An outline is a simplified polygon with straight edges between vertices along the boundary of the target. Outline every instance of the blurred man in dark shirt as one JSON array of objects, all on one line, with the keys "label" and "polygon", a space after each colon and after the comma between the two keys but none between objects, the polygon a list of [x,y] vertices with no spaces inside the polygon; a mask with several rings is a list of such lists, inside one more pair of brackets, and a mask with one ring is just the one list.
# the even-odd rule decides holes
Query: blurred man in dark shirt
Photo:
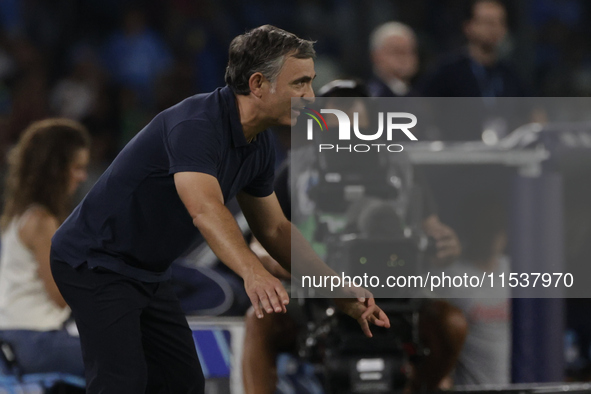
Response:
[{"label": "blurred man in dark shirt", "polygon": [[417,92],[420,96],[431,97],[518,97],[527,96],[526,91],[521,81],[512,68],[499,58],[499,49],[508,32],[506,9],[502,2],[495,0],[476,0],[471,3],[469,17],[463,27],[464,33],[468,41],[467,48],[446,58],[433,73],[429,74],[419,86]]},{"label": "blurred man in dark shirt", "polygon": [[419,62],[417,51],[417,41],[414,31],[408,26],[398,22],[388,22],[377,27],[373,32],[370,38],[370,47],[373,70],[373,76],[368,82],[367,87],[371,97],[398,97],[405,96],[409,93],[411,80],[417,74]]}]

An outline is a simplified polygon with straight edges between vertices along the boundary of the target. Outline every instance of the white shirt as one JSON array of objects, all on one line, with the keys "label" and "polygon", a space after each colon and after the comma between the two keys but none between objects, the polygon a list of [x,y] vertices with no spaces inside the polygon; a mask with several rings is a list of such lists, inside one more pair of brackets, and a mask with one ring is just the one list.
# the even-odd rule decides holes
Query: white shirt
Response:
[{"label": "white shirt", "polygon": [[22,224],[21,218],[14,218],[2,235],[0,262],[0,329],[4,330],[15,329],[46,331],[60,329],[71,313],[68,307],[60,308],[50,297],[38,272],[39,265],[32,252],[22,242],[19,235],[19,229]]},{"label": "white shirt", "polygon": [[[505,287],[501,287],[498,278],[499,273],[508,273],[510,269],[510,262],[506,256],[502,256],[494,273],[495,277],[495,286],[491,287],[487,279],[481,288],[465,289],[460,293],[454,294],[453,288],[449,292],[450,302],[463,311],[469,323],[468,334],[456,367],[454,383],[458,385],[506,384],[510,383],[511,353],[511,324],[510,289],[505,282]],[[445,274],[462,276],[464,274],[481,276],[483,271],[476,267],[465,262],[460,262],[445,270]]]}]

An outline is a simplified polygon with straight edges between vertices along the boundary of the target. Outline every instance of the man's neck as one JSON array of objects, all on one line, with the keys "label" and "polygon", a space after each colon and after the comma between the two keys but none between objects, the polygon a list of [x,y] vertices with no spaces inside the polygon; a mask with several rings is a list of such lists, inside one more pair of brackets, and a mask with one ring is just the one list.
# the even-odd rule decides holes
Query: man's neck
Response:
[{"label": "man's neck", "polygon": [[258,112],[255,100],[258,100],[250,95],[235,95],[240,120],[246,140],[250,143],[259,133],[271,126],[270,124],[260,117],[260,112]]},{"label": "man's neck", "polygon": [[487,50],[480,46],[473,44],[468,44],[468,51],[471,58],[478,63],[486,67],[494,65],[498,59],[498,54],[496,50],[490,50],[492,51]]},{"label": "man's neck", "polygon": [[[410,80],[403,79],[391,74],[392,73],[381,72],[375,66],[373,70],[375,76],[385,84],[395,93],[399,95],[404,95],[408,92],[410,85]],[[400,91],[395,91],[395,89],[398,90]],[[406,89],[406,92],[403,91]]]},{"label": "man's neck", "polygon": [[399,96],[404,96],[408,94],[410,90],[410,84],[406,81],[403,80],[396,77],[393,77],[388,80],[385,80],[385,81],[387,85],[393,93]]}]

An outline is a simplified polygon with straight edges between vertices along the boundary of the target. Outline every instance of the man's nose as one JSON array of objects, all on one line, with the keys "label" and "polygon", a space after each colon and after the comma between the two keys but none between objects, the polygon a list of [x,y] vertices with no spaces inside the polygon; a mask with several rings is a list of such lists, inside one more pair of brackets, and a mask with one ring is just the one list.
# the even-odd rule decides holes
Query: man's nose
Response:
[{"label": "man's nose", "polygon": [[302,98],[307,104],[311,104],[314,103],[315,99],[315,95],[312,87],[310,83],[309,87],[310,88],[306,90],[302,96]]}]

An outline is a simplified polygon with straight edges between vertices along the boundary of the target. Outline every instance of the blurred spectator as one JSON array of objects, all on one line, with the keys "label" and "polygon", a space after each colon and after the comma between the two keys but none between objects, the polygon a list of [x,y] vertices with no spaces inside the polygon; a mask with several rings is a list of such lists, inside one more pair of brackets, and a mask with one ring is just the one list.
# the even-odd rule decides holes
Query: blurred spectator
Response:
[{"label": "blurred spectator", "polygon": [[[16,64],[14,59],[8,48],[8,40],[3,35],[0,30],[0,84],[1,82],[3,87],[7,81],[13,77],[16,73]],[[0,108],[0,112],[6,112],[6,108],[3,104]]]},{"label": "blurred spectator", "polygon": [[105,78],[102,71],[99,66],[99,59],[91,46],[82,46],[74,49],[72,56],[72,68],[69,75],[57,82],[52,90],[50,100],[51,108],[55,115],[81,121],[90,115],[96,103],[101,87],[105,82]]},{"label": "blurred spectator", "polygon": [[575,96],[587,96],[591,94],[591,57],[589,52],[588,39],[590,31],[587,22],[590,9],[588,2],[577,0],[539,0],[528,4],[528,13],[536,32],[535,51],[536,68],[534,77],[536,84],[544,96],[552,97]]},{"label": "blurred spectator", "polygon": [[7,126],[0,135],[0,143],[5,149],[17,141],[20,133],[33,121],[49,117],[48,92],[48,72],[44,57],[40,50],[36,47],[27,38],[19,38],[10,41],[10,52],[15,63],[16,71],[12,77],[9,85],[11,90],[10,99],[10,112],[7,119]]},{"label": "blurred spectator", "polygon": [[133,91],[145,106],[152,104],[153,85],[156,78],[167,70],[172,65],[172,58],[169,48],[159,34],[147,26],[146,15],[138,8],[130,8],[125,15],[122,29],[114,33],[107,43],[104,58],[107,68],[111,73],[115,82]]},{"label": "blurred spectator", "polygon": [[6,199],[1,220],[2,232],[2,250],[0,264],[0,339],[11,345],[22,373],[63,372],[82,376],[84,371],[79,337],[71,336],[66,326],[70,311],[57,288],[50,271],[50,253],[51,237],[68,214],[70,200],[80,184],[86,179],[86,168],[89,158],[89,135],[82,125],[74,121],[62,119],[48,119],[33,124],[26,130],[10,155],[9,172],[6,181]]},{"label": "blurred spectator", "polygon": [[191,65],[187,58],[177,58],[171,68],[157,79],[155,86],[155,91],[156,111],[159,112],[174,105],[179,102],[197,93],[195,90],[195,83]]},{"label": "blurred spectator", "polygon": [[388,22],[375,29],[370,38],[371,59],[373,67],[373,75],[367,85],[371,97],[394,97],[405,96],[409,93],[411,81],[418,71],[419,61],[417,51],[416,36],[411,28],[399,22]]},{"label": "blurred spectator", "polygon": [[100,59],[97,50],[91,45],[84,43],[74,47],[71,51],[69,62],[71,64],[69,73],[55,84],[50,95],[50,106],[54,115],[80,121],[87,127],[92,136],[93,142],[90,153],[92,163],[89,169],[89,175],[91,182],[81,188],[80,196],[84,195],[108,165],[120,147],[117,143],[120,136],[118,103],[109,87],[107,74],[101,67]]},{"label": "blurred spectator", "polygon": [[[452,287],[445,290],[450,302],[463,311],[468,323],[468,333],[455,370],[454,383],[458,385],[476,385],[491,384],[504,385],[510,383],[511,337],[510,291],[507,286],[484,287],[470,290],[463,289],[458,292]],[[464,249],[463,260],[446,269],[445,273],[451,276],[457,275],[482,276],[483,272],[493,273],[495,277],[499,274],[509,272],[509,261],[504,252],[507,243],[506,222],[506,212],[499,200],[492,194],[477,193],[470,196],[463,206],[464,212],[463,239]],[[467,298],[467,292],[473,293],[473,298]]]},{"label": "blurred spectator", "polygon": [[[182,0],[176,0],[172,4],[167,24],[166,31],[175,51],[178,55],[177,61],[191,68],[191,84],[186,87],[192,89],[192,94],[207,92],[224,85],[224,72],[227,61],[227,47],[232,38],[244,31],[231,19],[231,14],[218,2],[210,0],[197,2]],[[241,2],[231,9],[241,9],[245,3]],[[252,3],[248,2],[248,7],[253,8]]]},{"label": "blurred spectator", "polygon": [[518,97],[527,96],[527,92],[520,79],[509,65],[500,59],[499,52],[500,46],[507,34],[507,18],[505,6],[498,0],[476,0],[471,3],[468,18],[463,27],[468,43],[467,47],[459,52],[451,55],[440,64],[419,86],[418,92],[421,96],[430,97]]},{"label": "blurred spectator", "polygon": [[0,25],[2,28],[9,36],[14,37],[22,33],[23,27],[21,4],[21,0],[5,0],[0,2]]},{"label": "blurred spectator", "polygon": [[[8,118],[11,108],[11,93],[10,84],[17,72],[16,63],[9,49],[8,41],[0,30],[0,130],[8,130]],[[6,136],[0,136],[0,160],[3,161],[4,155],[7,149],[5,145],[8,142]]]},{"label": "blurred spectator", "polygon": [[118,136],[117,151],[121,150],[141,129],[146,126],[155,114],[149,112],[142,103],[141,97],[137,95],[135,91],[126,87],[122,87],[119,91],[118,102],[119,106],[120,124],[120,135]]}]

